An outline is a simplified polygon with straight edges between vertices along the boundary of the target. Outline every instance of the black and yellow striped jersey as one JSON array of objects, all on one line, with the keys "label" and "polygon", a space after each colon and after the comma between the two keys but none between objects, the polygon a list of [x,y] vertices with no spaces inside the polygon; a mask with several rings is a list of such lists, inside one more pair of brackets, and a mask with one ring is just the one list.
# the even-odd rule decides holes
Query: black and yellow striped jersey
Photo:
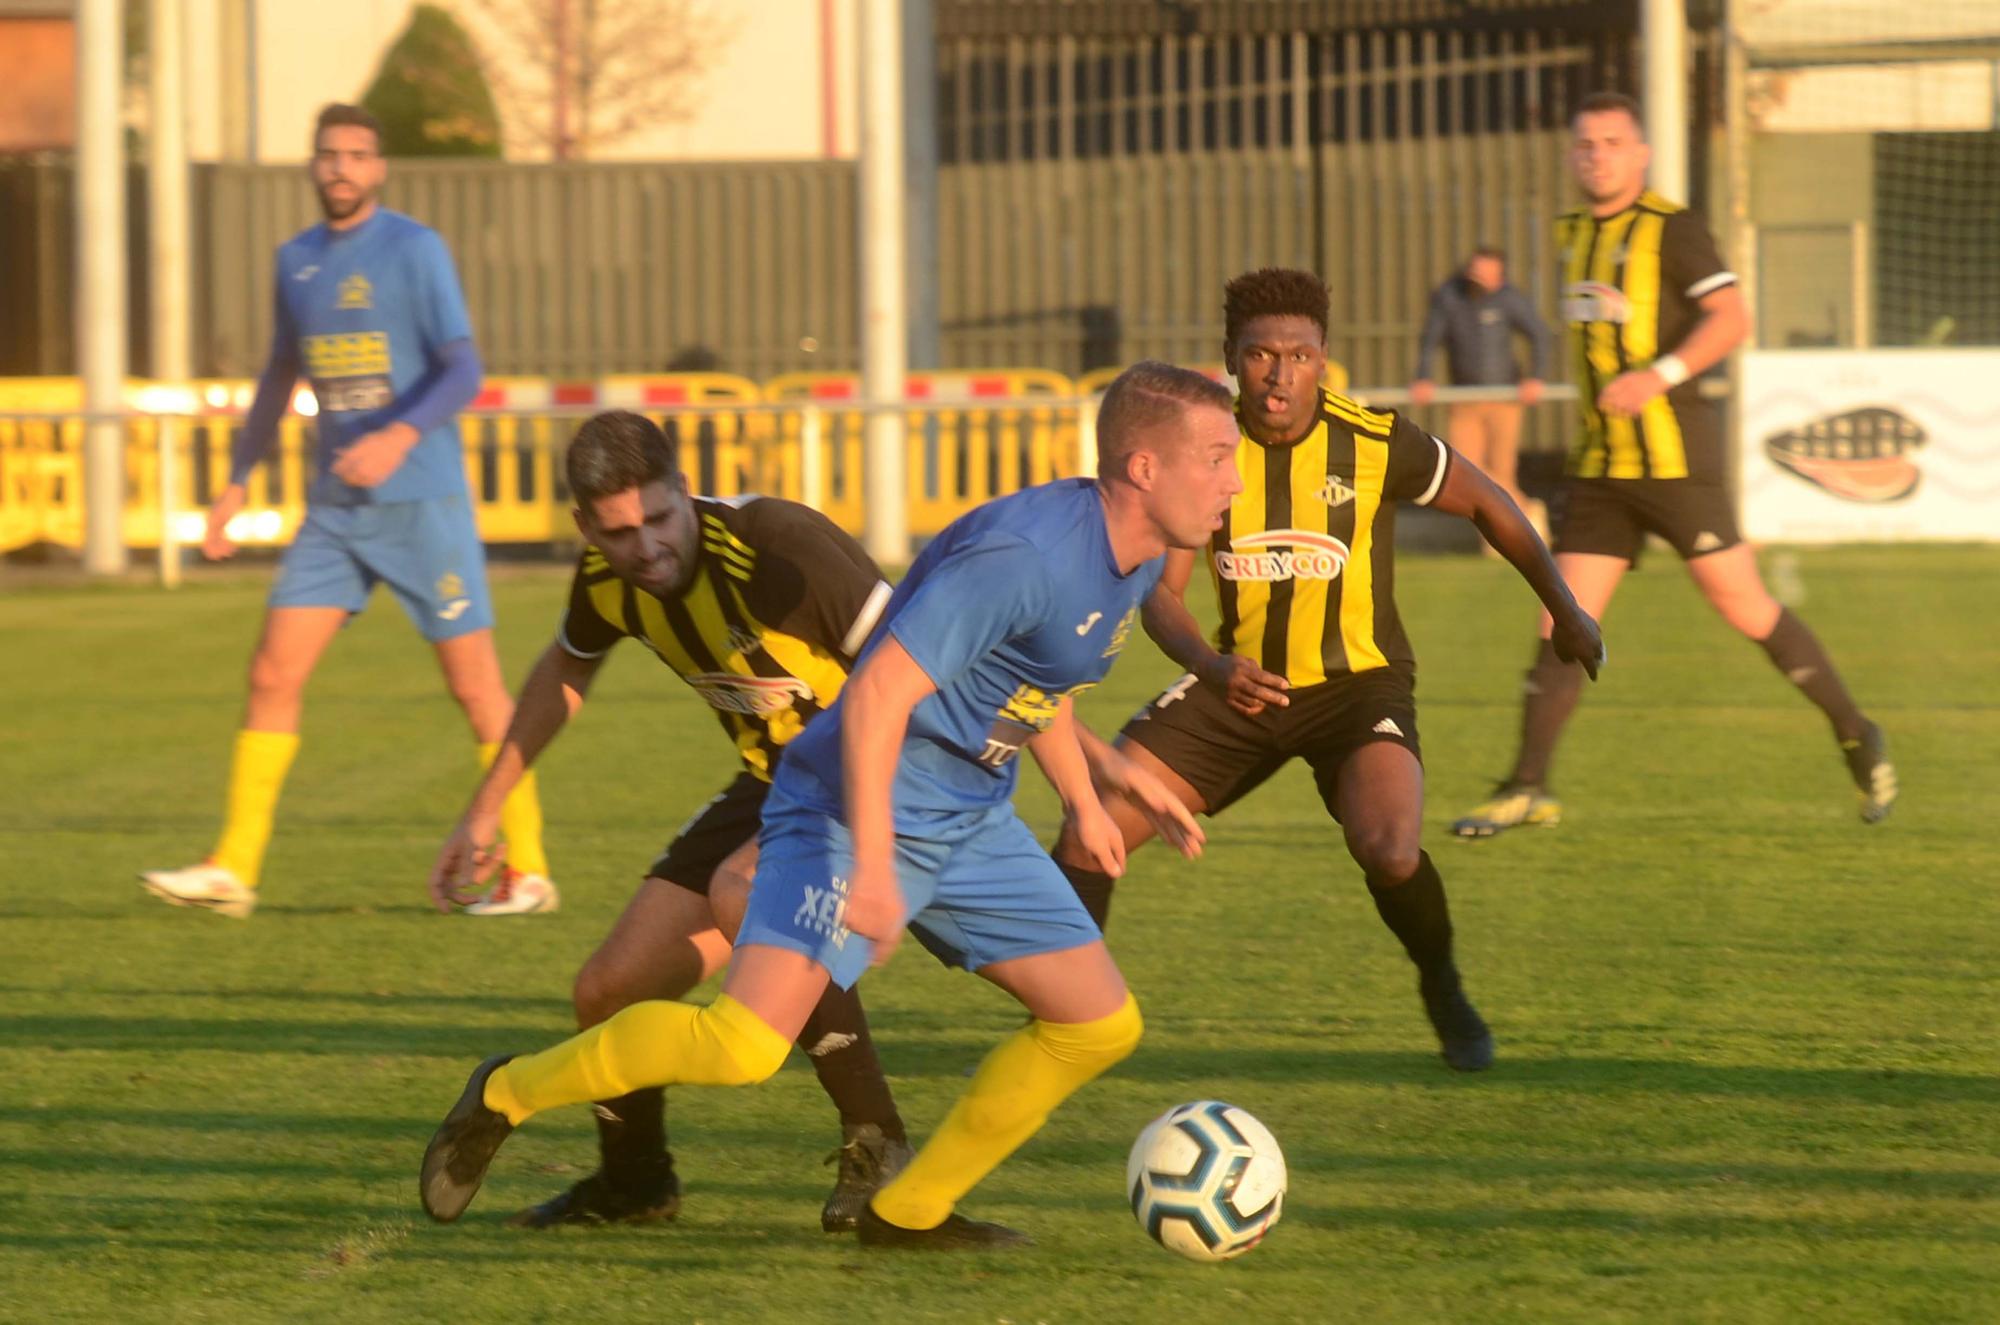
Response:
[{"label": "black and yellow striped jersey", "polygon": [[1605,385],[1623,372],[1645,368],[1680,344],[1700,320],[1699,299],[1737,280],[1726,267],[1707,228],[1698,215],[1647,190],[1631,207],[1602,219],[1583,209],[1563,215],[1556,224],[1563,285],[1561,312],[1568,325],[1573,374],[1579,391],[1583,428],[1570,456],[1569,472],[1580,477],[1721,479],[1723,466],[1722,435],[1716,408],[1701,397],[1697,380],[1690,380],[1649,402],[1636,417],[1611,417],[1596,410],[1595,401]]},{"label": "black and yellow striped jersey", "polygon": [[1266,446],[1243,431],[1235,457],[1245,489],[1234,498],[1222,529],[1212,536],[1209,561],[1222,613],[1214,644],[1220,652],[1244,655],[1298,687],[1384,666],[1415,663],[1393,599],[1394,507],[1400,500],[1429,505],[1443,488],[1451,453],[1444,444],[1394,412],[1375,412],[1330,392],[1323,392],[1318,420],[1303,438],[1287,446]]},{"label": "black and yellow striped jersey", "polygon": [[627,635],[644,643],[713,707],[750,774],[769,782],[782,750],[810,718],[832,704],[892,591],[857,541],[810,507],[779,499],[754,497],[725,500],[696,497],[699,543],[693,579],[682,593],[662,598],[617,579],[596,547],[586,547],[579,561],[557,642],[576,658],[598,658]]}]

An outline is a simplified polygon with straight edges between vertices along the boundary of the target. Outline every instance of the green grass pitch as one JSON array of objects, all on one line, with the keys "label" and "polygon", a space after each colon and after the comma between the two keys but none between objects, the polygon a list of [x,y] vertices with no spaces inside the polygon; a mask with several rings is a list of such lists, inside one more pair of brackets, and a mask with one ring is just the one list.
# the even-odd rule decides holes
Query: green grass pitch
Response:
[{"label": "green grass pitch", "polygon": [[[474,778],[474,753],[426,651],[385,594],[335,646],[314,684],[257,916],[246,924],[158,905],[133,883],[136,869],[184,863],[210,845],[265,576],[228,572],[170,595],[134,588],[12,587],[0,608],[0,1320],[45,1321],[1132,1321],[1991,1320],[2000,1317],[2000,600],[2000,550],[1801,551],[1785,577],[1899,759],[1905,798],[1886,826],[1864,829],[1824,722],[1702,605],[1668,556],[1628,581],[1606,624],[1611,667],[1585,700],[1556,769],[1566,825],[1467,845],[1443,832],[1510,757],[1533,601],[1506,567],[1473,559],[1405,558],[1399,597],[1420,657],[1428,843],[1451,892],[1468,986],[1496,1029],[1501,1059],[1483,1078],[1456,1079],[1439,1063],[1406,966],[1298,768],[1217,822],[1203,863],[1144,852],[1119,892],[1110,935],[1150,1023],[1139,1053],[1062,1110],[965,1207],[1038,1236],[1025,1255],[916,1262],[867,1256],[816,1228],[837,1127],[800,1061],[757,1091],[679,1090],[668,1111],[688,1203],[671,1227],[528,1235],[499,1219],[582,1175],[594,1158],[586,1110],[539,1117],[512,1140],[464,1222],[436,1228],[418,1210],[415,1171],[427,1135],[481,1055],[544,1046],[569,1030],[568,983],[663,840],[731,774],[730,754],[709,713],[640,649],[626,648],[542,769],[561,914],[482,923],[430,913],[422,876]],[[1286,1215],[1263,1248],[1223,1268],[1181,1262],[1142,1237],[1120,1192],[1125,1147],[1158,1111],[1203,1096],[1246,1106],[1281,1138],[1292,1170]],[[1018,1012],[998,994],[908,945],[863,985],[905,1115],[922,1137]],[[502,653],[515,681],[551,632],[566,582],[554,569],[498,570]],[[1107,730],[1172,676],[1142,640],[1083,708]],[[1030,772],[1023,810],[1047,832],[1053,799]]]}]

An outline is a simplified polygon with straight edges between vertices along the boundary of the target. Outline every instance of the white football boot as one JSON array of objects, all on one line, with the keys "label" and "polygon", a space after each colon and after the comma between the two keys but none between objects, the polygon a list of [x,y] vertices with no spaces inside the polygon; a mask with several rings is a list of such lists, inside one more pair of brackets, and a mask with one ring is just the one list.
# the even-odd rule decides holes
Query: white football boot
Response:
[{"label": "white football boot", "polygon": [[195,865],[175,870],[145,871],[139,876],[145,889],[168,904],[205,909],[231,918],[244,919],[251,915],[257,904],[256,892],[241,881],[231,870],[208,860]]},{"label": "white football boot", "polygon": [[556,912],[560,906],[560,891],[551,880],[541,875],[504,869],[501,877],[482,900],[464,907],[464,913],[473,916],[507,916]]}]

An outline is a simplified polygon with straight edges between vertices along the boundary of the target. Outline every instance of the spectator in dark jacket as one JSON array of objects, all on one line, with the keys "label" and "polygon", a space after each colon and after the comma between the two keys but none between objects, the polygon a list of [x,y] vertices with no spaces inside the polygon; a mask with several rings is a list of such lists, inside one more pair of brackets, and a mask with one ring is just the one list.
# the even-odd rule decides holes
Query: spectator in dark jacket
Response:
[{"label": "spectator in dark jacket", "polygon": [[[1434,397],[1432,362],[1441,344],[1447,356],[1453,386],[1516,387],[1515,399],[1450,404],[1446,431],[1451,445],[1497,481],[1525,511],[1531,507],[1517,484],[1517,451],[1523,408],[1539,400],[1553,351],[1553,336],[1524,293],[1506,280],[1504,252],[1483,246],[1472,254],[1463,267],[1433,292],[1421,338],[1411,397],[1416,405],[1428,404]],[[1513,339],[1518,333],[1529,338],[1532,358],[1528,374],[1521,374]]]}]

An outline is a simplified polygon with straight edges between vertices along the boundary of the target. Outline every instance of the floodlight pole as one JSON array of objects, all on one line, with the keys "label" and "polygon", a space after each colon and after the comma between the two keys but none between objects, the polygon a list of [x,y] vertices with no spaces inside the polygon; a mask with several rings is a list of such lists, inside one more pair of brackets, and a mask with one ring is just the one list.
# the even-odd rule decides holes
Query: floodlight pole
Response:
[{"label": "floodlight pole", "polygon": [[85,408],[84,481],[86,508],[84,566],[91,575],[113,575],[126,570],[127,556],[123,533],[124,463],[121,412],[127,348],[125,167],[120,102],[124,38],[121,0],[78,0],[76,7],[78,76],[78,198],[75,216],[78,275],[75,338]]},{"label": "floodlight pole", "polygon": [[859,17],[860,88],[862,93],[860,230],[863,287],[862,392],[866,404],[865,543],[870,555],[882,565],[902,564],[909,556],[904,418],[901,409],[887,407],[904,399],[908,351],[902,62],[902,17],[896,0],[862,0]]},{"label": "floodlight pole", "polygon": [[[150,121],[148,134],[150,339],[150,377],[183,393],[190,373],[189,334],[189,239],[186,81],[184,75],[183,11],[178,0],[149,0],[148,15]],[[182,571],[176,530],[179,435],[189,424],[171,413],[157,417],[158,445],[159,578],[163,587],[177,587]]]},{"label": "floodlight pole", "polygon": [[1690,202],[1688,133],[1690,118],[1689,106],[1685,0],[1642,0],[1643,109],[1652,156],[1648,182],[1653,190],[1678,203]]}]

